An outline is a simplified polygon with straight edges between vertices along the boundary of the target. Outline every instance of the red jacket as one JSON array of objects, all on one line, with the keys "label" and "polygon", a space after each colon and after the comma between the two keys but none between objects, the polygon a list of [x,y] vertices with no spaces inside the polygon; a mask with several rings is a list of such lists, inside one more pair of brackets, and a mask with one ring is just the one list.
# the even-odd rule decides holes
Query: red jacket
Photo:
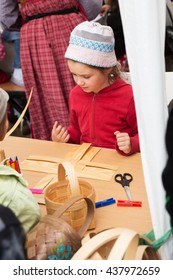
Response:
[{"label": "red jacket", "polygon": [[68,129],[70,136],[70,141],[68,142],[79,144],[85,142],[90,143],[94,146],[116,149],[119,153],[124,154],[124,153],[118,150],[114,133],[116,131],[124,132],[128,133],[131,139],[132,150],[131,150],[130,154],[140,151],[136,115],[132,87],[119,78],[115,82],[115,83],[103,89],[98,94],[84,92],[78,85],[70,91],[70,125]]}]

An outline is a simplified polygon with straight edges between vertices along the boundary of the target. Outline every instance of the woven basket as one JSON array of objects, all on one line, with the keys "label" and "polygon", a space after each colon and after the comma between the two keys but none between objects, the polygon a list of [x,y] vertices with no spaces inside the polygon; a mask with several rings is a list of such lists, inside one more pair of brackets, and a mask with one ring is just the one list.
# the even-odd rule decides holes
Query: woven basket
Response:
[{"label": "woven basket", "polygon": [[[61,206],[65,203],[72,197],[77,195],[81,195],[88,198],[92,200],[92,201],[95,206],[95,191],[92,185],[87,182],[88,181],[82,180],[77,178],[75,173],[74,166],[69,162],[65,162],[58,164],[58,182],[52,184],[47,187],[44,193],[47,212],[49,214],[53,214],[56,209]],[[74,204],[69,210],[64,213],[63,217],[74,229],[78,231],[84,221],[86,214],[87,210],[85,201],[79,201]],[[89,229],[95,228],[95,211],[93,217],[93,218],[91,223]],[[65,179],[67,174],[68,179],[69,180]]]},{"label": "woven basket", "polygon": [[140,245],[140,240],[143,239],[138,233],[130,229],[124,228],[111,228],[98,233],[89,233],[84,237],[82,241],[82,245],[78,251],[73,255],[72,260],[160,260],[160,254],[152,248],[152,244],[150,241],[150,245]]},{"label": "woven basket", "polygon": [[[26,247],[27,253],[27,258],[31,260],[55,260],[53,259],[62,260],[67,260],[71,259],[72,255],[80,248],[81,244],[81,240],[88,229],[92,219],[94,212],[94,207],[93,203],[90,199],[80,196],[75,196],[69,200],[55,211],[52,215],[45,215],[31,231],[27,235]],[[85,201],[87,209],[87,214],[85,219],[79,231],[75,231],[68,223],[61,218],[63,213],[69,209],[76,201]]]}]

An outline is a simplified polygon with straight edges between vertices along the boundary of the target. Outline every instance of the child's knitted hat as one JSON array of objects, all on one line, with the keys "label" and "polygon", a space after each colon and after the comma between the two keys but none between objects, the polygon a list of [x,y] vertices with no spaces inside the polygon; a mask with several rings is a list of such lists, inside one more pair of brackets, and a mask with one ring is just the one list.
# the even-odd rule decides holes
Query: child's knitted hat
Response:
[{"label": "child's knitted hat", "polygon": [[65,58],[69,59],[86,64],[98,67],[108,68],[116,65],[117,61],[114,49],[114,43],[115,43],[113,31],[111,27],[102,25],[96,22],[90,21],[85,21],[76,26],[71,33],[69,45],[67,49],[65,54]]},{"label": "child's knitted hat", "polygon": [[6,112],[7,106],[7,104],[9,97],[7,93],[7,92],[0,88],[0,124],[1,122],[2,121],[4,116]]}]

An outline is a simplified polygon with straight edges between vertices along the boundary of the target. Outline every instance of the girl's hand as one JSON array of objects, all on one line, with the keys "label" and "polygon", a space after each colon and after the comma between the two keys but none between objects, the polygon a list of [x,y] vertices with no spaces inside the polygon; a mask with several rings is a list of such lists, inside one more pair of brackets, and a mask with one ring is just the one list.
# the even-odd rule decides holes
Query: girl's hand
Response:
[{"label": "girl's hand", "polygon": [[120,133],[119,131],[115,131],[117,132],[114,132],[114,134],[116,137],[117,143],[119,150],[120,150],[127,154],[130,153],[131,149],[131,143],[130,138],[128,134],[129,133]]},{"label": "girl's hand", "polygon": [[52,140],[52,141],[57,142],[65,143],[68,142],[68,141],[70,137],[70,135],[68,133],[67,129],[58,124],[58,122],[56,121],[53,126],[52,133],[51,132]]},{"label": "girl's hand", "polygon": [[102,16],[106,16],[107,14],[111,9],[110,5],[106,4],[104,6],[103,4],[100,14]]}]

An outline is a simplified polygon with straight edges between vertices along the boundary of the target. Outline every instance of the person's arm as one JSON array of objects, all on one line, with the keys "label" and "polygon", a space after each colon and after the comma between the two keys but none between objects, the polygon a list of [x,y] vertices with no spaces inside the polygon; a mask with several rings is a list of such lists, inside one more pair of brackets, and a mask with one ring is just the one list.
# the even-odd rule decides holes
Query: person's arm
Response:
[{"label": "person's arm", "polygon": [[77,144],[80,144],[80,140],[81,134],[80,129],[78,123],[78,121],[75,110],[76,102],[71,96],[72,96],[72,92],[70,92],[69,99],[70,117],[70,124],[67,130],[66,128],[61,126],[57,121],[54,123],[51,135],[52,141],[57,142],[67,143],[66,142]]},{"label": "person's arm", "polygon": [[76,113],[71,110],[70,113],[70,125],[68,129],[68,132],[70,136],[69,143],[80,144],[80,140],[81,134],[79,127],[77,118]]},{"label": "person's arm", "polygon": [[83,8],[89,21],[95,19],[100,13],[102,9],[102,5],[103,1],[101,0],[79,0],[79,1]]},{"label": "person's arm", "polygon": [[104,4],[111,5],[110,0],[105,0],[104,2],[106,3]]},{"label": "person's arm", "polygon": [[104,6],[103,4],[100,14],[102,16],[106,16],[109,11],[111,10],[111,6],[107,4],[105,4]]},{"label": "person's arm", "polygon": [[4,7],[2,8],[0,8],[0,23],[4,23],[2,24],[7,28],[9,28],[17,21],[19,13],[19,9],[18,2],[16,1],[11,1],[3,0],[1,1],[1,5],[0,7]]},{"label": "person's arm", "polygon": [[130,136],[131,148],[131,150],[129,154],[134,154],[132,153],[140,152],[140,148],[139,139],[137,123],[136,112],[135,107],[134,100],[132,97],[132,99],[129,106],[127,116],[127,121],[132,130],[132,132],[133,136]]},{"label": "person's arm", "polygon": [[116,138],[116,148],[119,153],[125,155],[130,155],[137,152],[140,152],[140,148],[138,131],[137,126],[136,114],[134,102],[134,99],[132,99],[129,106],[126,120],[132,130],[132,136],[129,136],[129,134],[124,132],[122,133],[121,134],[118,130],[114,133]]},{"label": "person's arm", "polygon": [[68,132],[70,136],[69,143],[80,144],[81,133],[78,121],[78,117],[76,111],[78,107],[79,105],[80,107],[80,100],[79,102],[78,97],[76,98],[78,92],[75,87],[70,93],[69,97],[69,101],[70,119],[70,124],[68,128]]}]

